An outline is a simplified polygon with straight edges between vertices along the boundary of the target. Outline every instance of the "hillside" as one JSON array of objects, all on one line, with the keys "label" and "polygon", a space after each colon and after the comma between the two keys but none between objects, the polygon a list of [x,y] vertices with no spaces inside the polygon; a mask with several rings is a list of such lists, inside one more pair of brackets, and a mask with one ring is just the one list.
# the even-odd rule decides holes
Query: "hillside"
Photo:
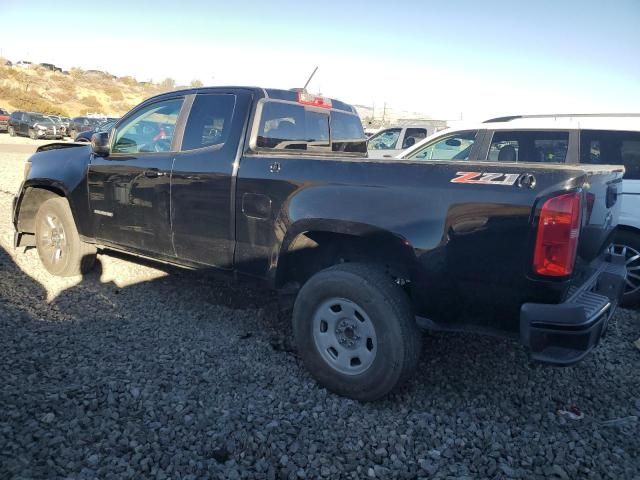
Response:
[{"label": "hillside", "polygon": [[94,71],[86,71],[75,68],[66,73],[50,71],[40,66],[22,67],[4,65],[4,61],[0,58],[0,106],[9,110],[26,110],[68,116],[84,115],[88,113],[100,113],[110,116],[120,116],[144,99],[156,94],[176,88],[173,80],[167,79],[159,84],[149,83],[141,83],[130,77],[115,78],[107,73]]}]

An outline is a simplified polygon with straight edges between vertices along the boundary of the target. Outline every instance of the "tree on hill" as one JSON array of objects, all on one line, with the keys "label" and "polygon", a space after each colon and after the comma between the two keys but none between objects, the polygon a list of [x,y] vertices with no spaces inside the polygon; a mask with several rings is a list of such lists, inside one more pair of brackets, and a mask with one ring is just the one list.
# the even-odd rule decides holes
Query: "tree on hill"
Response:
[{"label": "tree on hill", "polygon": [[97,111],[100,111],[103,107],[99,100],[93,95],[88,95],[90,96],[83,97],[81,100],[82,104],[86,106],[89,109]]},{"label": "tree on hill", "polygon": [[169,90],[174,89],[176,84],[175,80],[171,78],[165,78],[159,85],[161,88]]},{"label": "tree on hill", "polygon": [[195,88],[204,86],[203,85],[203,82],[197,79],[195,79],[191,81],[190,86]]}]

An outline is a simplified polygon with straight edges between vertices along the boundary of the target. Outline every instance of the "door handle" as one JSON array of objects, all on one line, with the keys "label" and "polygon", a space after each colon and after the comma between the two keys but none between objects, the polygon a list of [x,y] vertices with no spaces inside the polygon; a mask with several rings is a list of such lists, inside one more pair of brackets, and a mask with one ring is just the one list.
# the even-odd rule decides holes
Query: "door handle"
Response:
[{"label": "door handle", "polygon": [[164,176],[167,174],[164,172],[162,172],[155,168],[147,170],[144,171],[144,176],[148,178],[155,178]]},{"label": "door handle", "polygon": [[281,166],[280,162],[272,162],[269,167],[269,171],[272,173],[276,173],[280,172],[281,168]]}]

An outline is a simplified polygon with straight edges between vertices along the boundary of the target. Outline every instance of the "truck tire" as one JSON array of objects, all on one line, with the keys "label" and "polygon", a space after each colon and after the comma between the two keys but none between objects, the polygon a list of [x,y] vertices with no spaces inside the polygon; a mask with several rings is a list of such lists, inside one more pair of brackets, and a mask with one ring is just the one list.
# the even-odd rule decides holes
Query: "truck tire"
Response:
[{"label": "truck tire", "polygon": [[625,307],[632,307],[640,304],[640,233],[624,230],[618,230],[614,243],[613,249],[616,254],[624,254],[626,258],[627,276],[623,298],[621,305]]},{"label": "truck tire", "polygon": [[323,386],[335,393],[361,401],[371,401],[381,398],[408,379],[416,368],[420,355],[422,338],[417,326],[408,296],[392,279],[376,266],[356,263],[345,263],[320,271],[308,280],[298,294],[293,310],[293,332],[300,356],[313,377]]},{"label": "truck tire", "polygon": [[36,243],[38,254],[43,265],[50,274],[63,277],[78,275],[86,273],[95,265],[96,247],[81,241],[67,199],[60,197],[49,199],[42,203],[35,217]]},{"label": "truck tire", "polygon": [[9,136],[14,137],[16,136],[14,127],[10,126],[9,125],[8,130]]},{"label": "truck tire", "polygon": [[35,140],[37,139],[37,136],[34,130],[33,129],[29,129],[28,131],[28,135],[30,139]]}]

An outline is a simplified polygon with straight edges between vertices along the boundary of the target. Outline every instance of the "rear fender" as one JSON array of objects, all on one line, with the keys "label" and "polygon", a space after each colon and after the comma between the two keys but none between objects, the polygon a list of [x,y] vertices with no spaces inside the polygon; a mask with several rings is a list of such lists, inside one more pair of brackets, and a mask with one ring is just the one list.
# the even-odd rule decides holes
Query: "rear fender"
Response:
[{"label": "rear fender", "polygon": [[[386,267],[389,272],[398,277],[409,278],[416,259],[413,248],[407,240],[395,234],[375,226],[363,223],[325,219],[304,219],[295,223],[288,229],[277,256],[271,266],[271,278],[275,279],[277,288],[286,283],[292,262],[308,263],[309,255],[323,256],[315,266],[320,269],[342,261],[362,261],[376,263]],[[305,265],[308,274],[316,273],[314,267]],[[314,255],[313,250],[319,252]]]}]

